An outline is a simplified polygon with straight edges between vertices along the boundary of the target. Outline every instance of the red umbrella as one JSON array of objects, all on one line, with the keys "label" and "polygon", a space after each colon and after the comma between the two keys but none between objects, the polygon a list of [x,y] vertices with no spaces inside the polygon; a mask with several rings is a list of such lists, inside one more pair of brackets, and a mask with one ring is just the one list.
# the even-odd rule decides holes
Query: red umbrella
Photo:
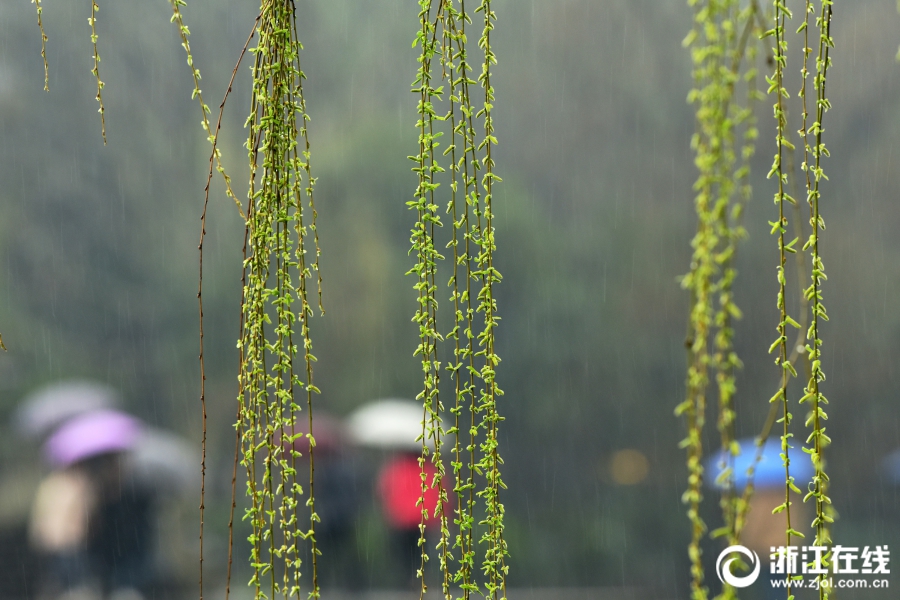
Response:
[{"label": "red umbrella", "polygon": [[422,495],[422,468],[416,455],[410,454],[401,454],[390,460],[381,470],[378,477],[378,491],[385,517],[390,525],[396,529],[413,529],[420,524],[423,508],[429,510],[427,524],[431,525],[436,519],[435,511],[439,501],[439,490],[431,485],[437,469],[427,460],[424,465],[427,486],[424,497],[424,506],[418,503]]}]

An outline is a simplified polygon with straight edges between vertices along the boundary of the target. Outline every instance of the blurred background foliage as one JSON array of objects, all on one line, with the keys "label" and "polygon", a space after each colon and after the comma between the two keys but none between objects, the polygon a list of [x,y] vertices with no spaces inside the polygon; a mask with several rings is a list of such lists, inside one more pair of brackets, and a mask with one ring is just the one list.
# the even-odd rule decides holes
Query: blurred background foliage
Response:
[{"label": "blurred background foliage", "polygon": [[[499,293],[503,437],[512,585],[613,585],[642,583],[684,593],[688,528],[680,498],[685,482],[682,453],[675,449],[683,428],[671,411],[683,396],[686,299],[675,279],[688,269],[694,171],[689,144],[695,120],[685,100],[690,84],[690,59],[680,44],[690,25],[690,9],[680,0],[519,0],[498,6],[496,93],[497,165],[504,182],[497,192],[497,265],[504,277]],[[102,146],[85,5],[44,0],[51,93],[45,93],[34,7],[26,2],[0,4],[0,324],[8,351],[0,356],[0,423],[29,389],[61,377],[89,376],[122,389],[130,410],[148,421],[199,440],[196,288],[198,225],[209,153],[179,41],[166,2],[102,2],[98,28],[109,146]],[[407,156],[415,153],[415,96],[409,93],[417,54],[409,47],[417,27],[414,4],[397,0],[305,0],[298,2],[308,94],[327,315],[313,320],[320,406],[340,416],[365,401],[384,396],[416,396],[421,376],[412,352],[417,340],[408,240],[413,217],[405,205],[416,187]],[[900,362],[900,205],[896,183],[900,165],[900,67],[894,62],[900,29],[894,0],[856,0],[834,19],[837,48],[830,78],[829,177],[824,193],[824,256],[830,275],[825,292],[831,320],[824,328],[830,410],[832,496],[840,515],[834,539],[862,544],[899,543],[897,493],[878,473],[880,457],[900,445],[900,413],[897,409]],[[236,385],[242,223],[233,204],[215,186],[210,204],[204,286],[210,440],[210,535],[224,536],[230,486]],[[774,122],[768,100],[759,106],[761,140],[754,166],[754,196],[745,222],[751,238],[739,248],[736,296],[745,318],[736,325],[736,347],[746,366],[738,377],[738,434],[754,435],[761,426],[778,376],[765,350],[774,334],[777,248],[765,222],[774,215],[768,171]],[[184,12],[208,104],[217,106],[255,15],[251,2],[193,0]],[[4,429],[0,446],[0,515],[14,520],[27,496],[27,467],[37,459]],[[220,144],[237,189],[246,178],[243,143],[249,74],[245,65],[237,78]],[[649,460],[645,479],[615,477],[613,456],[620,449],[636,449]],[[178,533],[193,544],[194,529]]]}]

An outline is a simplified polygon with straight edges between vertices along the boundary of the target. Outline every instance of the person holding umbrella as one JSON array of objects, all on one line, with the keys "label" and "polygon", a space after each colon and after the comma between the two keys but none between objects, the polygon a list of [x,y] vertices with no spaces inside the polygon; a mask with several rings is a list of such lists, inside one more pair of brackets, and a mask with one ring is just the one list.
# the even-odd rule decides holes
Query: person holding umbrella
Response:
[{"label": "person holding umbrella", "polygon": [[[417,402],[399,399],[387,399],[369,403],[356,410],[348,419],[348,428],[353,439],[360,445],[390,450],[392,454],[376,476],[375,492],[380,502],[383,518],[389,529],[390,546],[399,580],[415,585],[417,571],[421,566],[420,528],[425,510],[428,516],[425,520],[426,531],[435,531],[439,526],[437,511],[441,491],[431,485],[438,471],[429,460],[420,465],[422,444],[416,441],[423,431],[423,408]],[[422,487],[422,473],[427,483],[423,498]]]},{"label": "person holding umbrella", "polygon": [[[425,521],[426,531],[433,531],[440,525],[436,513],[439,500],[439,489],[430,486],[437,472],[435,467],[427,461],[420,467],[420,453],[407,451],[397,453],[381,469],[377,478],[377,493],[381,503],[384,518],[389,528],[390,534],[391,549],[402,576],[408,578],[414,587],[416,579],[415,575],[421,564],[421,550],[419,546],[420,528],[423,518],[423,511],[427,511],[428,516]],[[423,504],[418,504],[422,494],[422,474],[424,470],[427,486],[425,490]]]},{"label": "person holding umbrella", "polygon": [[45,458],[55,469],[39,486],[31,514],[30,533],[31,543],[49,562],[49,575],[43,583],[45,593],[82,597],[113,595],[117,598],[140,598],[139,590],[149,581],[150,573],[152,494],[123,473],[123,458],[136,444],[143,427],[138,420],[120,411],[106,409],[80,414],[60,425],[44,444]]},{"label": "person holding umbrella", "polygon": [[[772,549],[786,545],[786,529],[784,513],[773,514],[774,510],[785,502],[785,471],[781,455],[781,439],[768,439],[760,448],[755,437],[739,441],[740,451],[736,457],[720,451],[706,460],[706,470],[711,476],[708,480],[711,486],[723,492],[728,492],[728,482],[721,479],[721,475],[727,467],[732,469],[732,493],[741,494],[752,484],[753,492],[740,537],[740,544],[757,553],[762,561],[769,557]],[[801,490],[814,473],[810,460],[795,442],[791,451],[791,475]],[[792,528],[804,532],[809,538],[808,525],[811,520],[809,505],[803,503],[801,495],[791,492],[791,504]],[[784,597],[784,589],[766,583],[767,589],[763,597],[775,599]],[[771,579],[785,579],[788,575],[774,574]],[[796,538],[795,544],[803,544],[802,539]],[[763,567],[763,574],[767,573],[769,568]]]},{"label": "person holding umbrella", "polygon": [[[315,510],[319,519],[315,531],[317,548],[326,558],[318,561],[318,576],[320,584],[334,588],[355,589],[361,586],[360,571],[354,540],[360,504],[360,490],[358,474],[346,443],[346,434],[342,422],[328,413],[317,411],[314,416],[312,431],[314,443],[315,489]],[[311,446],[309,435],[309,422],[306,413],[297,416],[293,426],[284,428],[282,441],[286,448],[291,448],[301,456],[295,460],[295,467],[304,478],[308,472]]]},{"label": "person holding umbrella", "polygon": [[199,454],[186,440],[171,432],[151,427],[120,411],[122,396],[107,384],[90,380],[74,379],[55,382],[35,390],[21,401],[11,420],[19,436],[43,447],[45,458],[53,471],[43,479],[32,507],[29,526],[31,547],[42,557],[49,573],[36,584],[53,594],[80,589],[93,599],[97,588],[132,590],[113,597],[134,598],[137,588],[169,589],[177,586],[179,566],[170,546],[163,554],[151,544],[155,518],[166,504],[176,503],[200,486]]}]

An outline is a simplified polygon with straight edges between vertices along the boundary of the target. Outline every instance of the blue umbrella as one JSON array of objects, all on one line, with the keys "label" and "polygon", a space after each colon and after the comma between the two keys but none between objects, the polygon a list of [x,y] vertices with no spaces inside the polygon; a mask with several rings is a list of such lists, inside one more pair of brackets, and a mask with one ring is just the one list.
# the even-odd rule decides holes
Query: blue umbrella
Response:
[{"label": "blue umbrella", "polygon": [[[768,489],[783,488],[785,484],[785,471],[781,456],[781,441],[779,437],[768,439],[763,446],[760,460],[755,463],[759,449],[756,444],[756,438],[750,438],[739,441],[740,453],[734,457],[727,456],[721,450],[706,460],[705,465],[709,484],[718,489],[724,489],[724,482],[716,481],[723,472],[723,458],[727,458],[732,465],[735,488],[739,491],[744,489],[749,481],[747,470],[756,463],[753,479],[754,487],[758,489]],[[805,487],[802,483],[811,479],[815,472],[808,454],[802,451],[801,445],[794,442],[790,451],[790,473],[801,490]]]},{"label": "blue umbrella", "polygon": [[891,483],[897,484],[900,483],[900,449],[898,449],[884,457],[881,464],[883,473]]}]

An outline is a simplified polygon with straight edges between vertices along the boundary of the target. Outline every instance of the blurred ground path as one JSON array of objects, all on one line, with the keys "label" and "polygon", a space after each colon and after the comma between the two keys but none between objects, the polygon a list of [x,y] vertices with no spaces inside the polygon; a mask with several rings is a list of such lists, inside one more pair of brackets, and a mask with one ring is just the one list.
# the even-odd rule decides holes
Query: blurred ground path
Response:
[{"label": "blurred ground path", "polygon": [[[604,587],[600,588],[508,588],[507,595],[508,600],[675,600],[675,596],[644,588],[625,588]],[[321,600],[419,600],[419,591],[401,591],[380,590],[354,593],[322,591]],[[426,600],[440,600],[442,596],[439,588],[432,588],[426,595]],[[245,597],[232,591],[231,597],[235,600],[245,600]],[[209,597],[224,597],[224,594],[214,594]],[[455,592],[452,597],[456,598],[460,595]]]}]

